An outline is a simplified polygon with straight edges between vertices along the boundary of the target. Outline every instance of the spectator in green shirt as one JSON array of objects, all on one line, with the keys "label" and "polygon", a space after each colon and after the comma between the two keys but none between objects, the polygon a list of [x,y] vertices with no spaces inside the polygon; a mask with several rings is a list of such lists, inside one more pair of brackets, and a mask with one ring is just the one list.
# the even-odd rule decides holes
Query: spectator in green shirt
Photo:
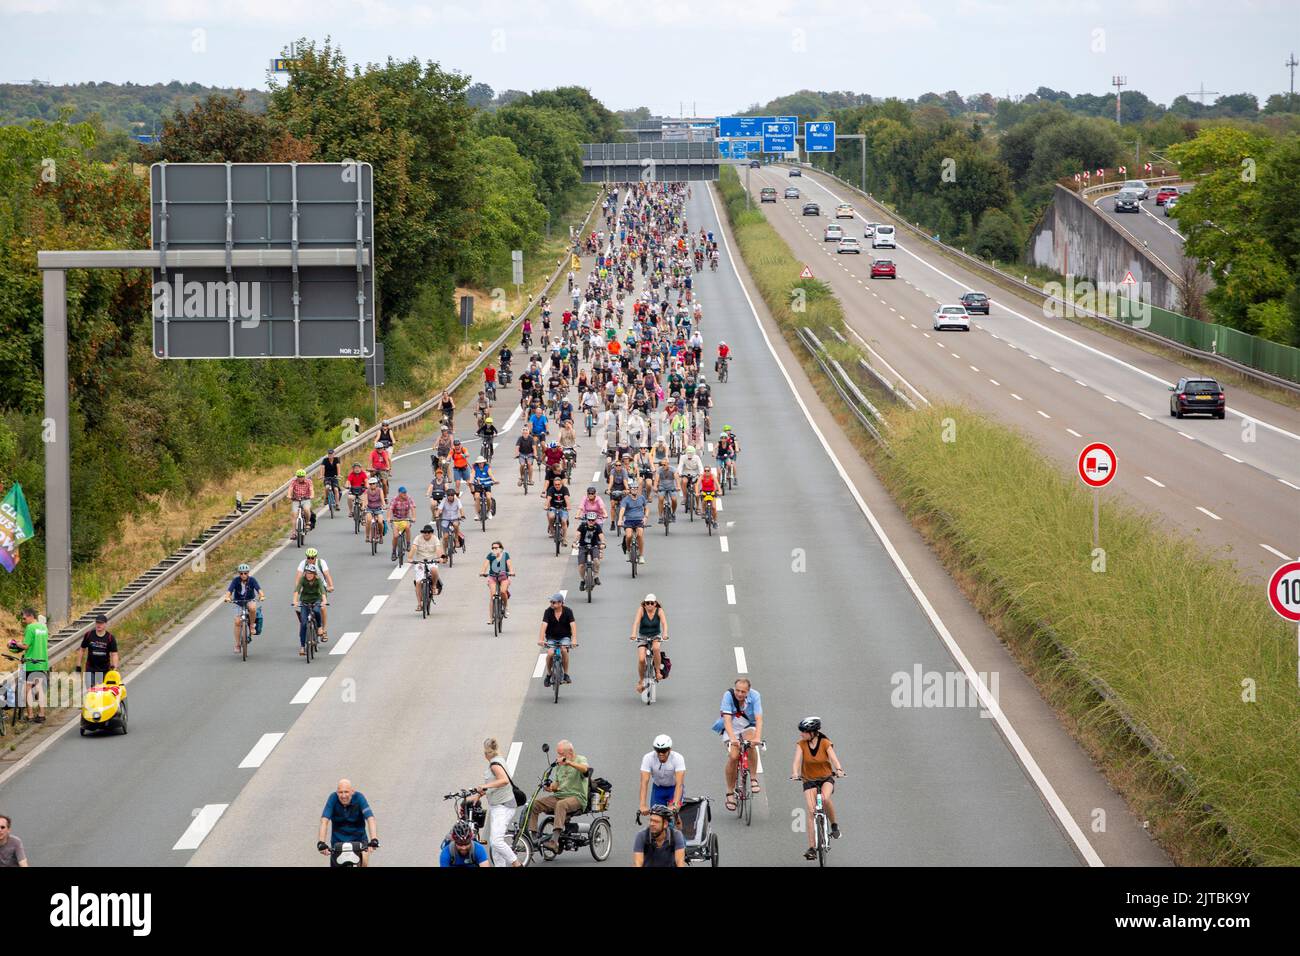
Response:
[{"label": "spectator in green shirt", "polygon": [[[536,832],[537,822],[542,812],[554,812],[553,835],[564,831],[568,816],[586,811],[588,800],[590,768],[586,756],[576,755],[572,742],[562,739],[556,746],[556,764],[552,773],[552,781],[546,788],[548,793],[535,801],[527,824],[528,829]],[[547,845],[550,849],[559,851],[558,836],[553,836]]]},{"label": "spectator in green shirt", "polygon": [[38,715],[31,719],[36,723],[45,723],[45,701],[48,684],[48,630],[45,624],[40,622],[34,609],[29,606],[22,611],[22,619],[25,625],[24,637],[15,649],[23,651],[23,662],[27,695],[28,715],[35,707]]}]

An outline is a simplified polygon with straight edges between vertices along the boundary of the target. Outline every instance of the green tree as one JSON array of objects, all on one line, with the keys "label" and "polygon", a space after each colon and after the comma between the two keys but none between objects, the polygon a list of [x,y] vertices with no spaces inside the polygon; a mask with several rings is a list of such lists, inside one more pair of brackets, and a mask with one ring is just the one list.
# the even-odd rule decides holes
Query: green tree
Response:
[{"label": "green tree", "polygon": [[581,126],[576,117],[555,109],[512,105],[480,116],[478,126],[481,134],[504,136],[514,142],[520,154],[529,160],[533,169],[533,179],[538,198],[554,214],[558,214],[567,202],[572,190],[581,181]]},{"label": "green tree", "polygon": [[1002,262],[1011,262],[1020,259],[1023,246],[1023,240],[1013,220],[1000,209],[993,208],[986,210],[979,220],[972,243],[972,251],[977,255]]},{"label": "green tree", "polygon": [[585,87],[571,86],[535,92],[517,101],[514,105],[548,109],[570,116],[579,123],[581,142],[616,142],[620,125],[617,117],[594,97]]}]

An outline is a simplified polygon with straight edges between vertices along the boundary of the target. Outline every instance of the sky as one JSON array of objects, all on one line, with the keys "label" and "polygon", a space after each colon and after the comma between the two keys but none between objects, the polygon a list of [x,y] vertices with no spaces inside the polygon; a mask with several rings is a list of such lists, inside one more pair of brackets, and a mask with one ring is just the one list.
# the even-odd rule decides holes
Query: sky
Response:
[{"label": "sky", "polygon": [[411,58],[432,60],[500,90],[583,85],[612,110],[645,106],[659,115],[722,115],[802,89],[842,90],[908,98],[927,92],[1022,94],[1043,86],[1075,93],[1108,93],[1116,73],[1160,103],[1197,90],[1256,93],[1261,102],[1290,83],[1286,60],[1294,48],[1300,54],[1300,0],[666,0],[462,0],[457,3],[337,0],[0,0],[0,82],[198,82],[206,85],[266,88],[268,62],[297,37],[335,39],[350,62]]}]

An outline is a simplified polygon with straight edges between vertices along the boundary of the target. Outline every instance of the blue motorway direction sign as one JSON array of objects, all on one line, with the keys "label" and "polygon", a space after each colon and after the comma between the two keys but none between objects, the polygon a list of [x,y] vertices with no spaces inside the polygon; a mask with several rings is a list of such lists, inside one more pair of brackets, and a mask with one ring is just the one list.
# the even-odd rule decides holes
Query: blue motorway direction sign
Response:
[{"label": "blue motorway direction sign", "polygon": [[718,117],[718,138],[759,138],[762,134],[762,128],[764,124],[774,122],[788,122],[797,124],[799,118],[792,116],[771,117]]},{"label": "blue motorway direction sign", "polygon": [[836,123],[832,121],[810,121],[805,124],[805,137],[804,148],[808,153],[819,152],[827,153],[835,152]]},{"label": "blue motorway direction sign", "polygon": [[762,148],[765,153],[787,153],[795,151],[796,147],[795,142],[797,122],[781,121],[763,124]]}]

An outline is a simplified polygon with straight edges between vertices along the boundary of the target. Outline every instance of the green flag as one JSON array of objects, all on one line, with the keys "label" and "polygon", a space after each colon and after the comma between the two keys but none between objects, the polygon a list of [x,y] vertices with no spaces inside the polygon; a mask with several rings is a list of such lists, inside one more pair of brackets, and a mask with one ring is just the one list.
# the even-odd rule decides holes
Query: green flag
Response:
[{"label": "green flag", "polygon": [[14,484],[0,505],[0,565],[11,573],[19,560],[18,548],[21,543],[33,537],[33,530],[29,508],[20,485]]}]

